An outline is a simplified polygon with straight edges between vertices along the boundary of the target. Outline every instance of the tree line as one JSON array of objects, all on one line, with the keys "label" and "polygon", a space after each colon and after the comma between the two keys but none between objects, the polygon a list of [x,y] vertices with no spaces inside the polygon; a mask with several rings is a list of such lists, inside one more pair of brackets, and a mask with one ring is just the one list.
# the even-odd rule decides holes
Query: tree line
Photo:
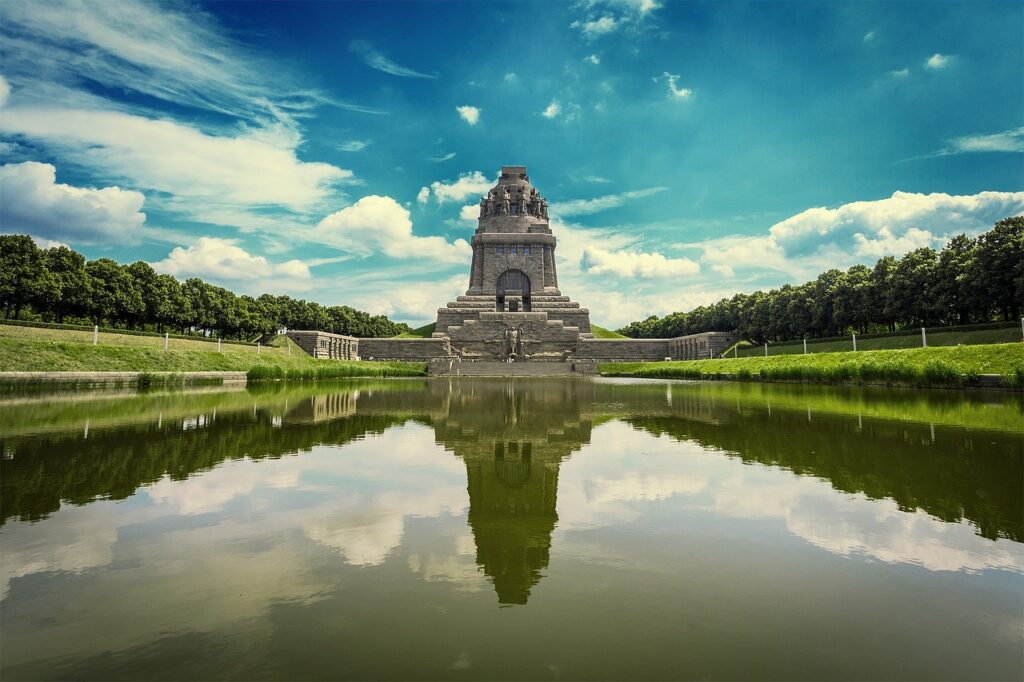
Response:
[{"label": "tree line", "polygon": [[409,325],[394,322],[382,315],[374,316],[347,306],[324,306],[315,302],[268,294],[255,297],[241,295],[193,277],[181,282],[171,275],[159,274],[143,260],[125,266],[107,258],[87,261],[83,255],[65,246],[40,249],[31,237],[23,235],[0,235],[0,306],[4,319],[25,319],[64,323],[85,323],[137,330],[167,331],[227,338],[250,339],[282,329],[312,329],[360,337],[390,337],[409,330]]},{"label": "tree line", "polygon": [[991,230],[973,239],[963,234],[953,237],[940,252],[928,247],[916,249],[899,258],[884,256],[871,267],[856,264],[847,270],[829,269],[810,282],[749,294],[742,293],[693,310],[633,322],[616,331],[632,338],[667,338],[711,331],[736,331],[744,338],[759,343],[845,335],[852,331],[860,334],[923,326],[960,325],[1019,319],[1024,307],[1024,216],[1001,219]]}]

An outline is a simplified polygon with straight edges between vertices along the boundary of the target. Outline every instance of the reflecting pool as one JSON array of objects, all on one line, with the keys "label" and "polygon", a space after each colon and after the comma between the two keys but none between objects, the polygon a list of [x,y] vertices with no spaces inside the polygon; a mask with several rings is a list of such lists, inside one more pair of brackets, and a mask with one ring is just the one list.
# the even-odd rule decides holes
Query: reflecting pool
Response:
[{"label": "reflecting pool", "polygon": [[608,380],[417,379],[146,393],[101,392],[0,396],[0,678],[30,679],[1019,679],[1024,669],[1024,408],[1019,395],[795,386]]}]

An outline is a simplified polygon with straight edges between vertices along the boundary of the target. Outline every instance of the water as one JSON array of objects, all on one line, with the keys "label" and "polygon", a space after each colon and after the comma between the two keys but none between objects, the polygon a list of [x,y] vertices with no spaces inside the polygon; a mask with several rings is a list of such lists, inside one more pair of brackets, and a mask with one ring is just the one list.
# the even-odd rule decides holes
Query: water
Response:
[{"label": "water", "polygon": [[3,398],[0,402],[1,634],[3,679],[750,679],[1019,679],[1024,673],[1024,412],[1019,396],[949,392],[611,381],[418,380],[120,395],[102,393]]}]

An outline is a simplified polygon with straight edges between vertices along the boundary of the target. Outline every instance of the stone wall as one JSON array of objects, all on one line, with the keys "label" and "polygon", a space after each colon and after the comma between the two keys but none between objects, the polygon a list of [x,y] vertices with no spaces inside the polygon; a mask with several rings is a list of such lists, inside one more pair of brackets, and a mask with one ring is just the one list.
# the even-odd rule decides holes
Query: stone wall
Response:
[{"label": "stone wall", "polygon": [[669,357],[668,339],[581,339],[579,350],[575,356],[579,358],[589,358],[604,362],[615,361],[637,362],[642,361],[662,361]]},{"label": "stone wall", "polygon": [[359,345],[362,360],[381,360],[428,361],[433,358],[448,357],[450,346],[445,338],[360,338]]},{"label": "stone wall", "polygon": [[303,350],[315,358],[350,360],[359,360],[359,338],[314,330],[300,330],[298,331],[288,331],[287,336]]}]

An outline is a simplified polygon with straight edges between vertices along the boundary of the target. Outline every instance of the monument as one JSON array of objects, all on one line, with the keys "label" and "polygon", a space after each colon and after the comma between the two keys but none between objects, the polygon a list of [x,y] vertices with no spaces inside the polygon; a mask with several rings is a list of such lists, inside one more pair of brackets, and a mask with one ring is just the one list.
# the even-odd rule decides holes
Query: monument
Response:
[{"label": "monument", "polygon": [[563,361],[577,352],[581,338],[592,338],[589,311],[562,294],[559,288],[555,260],[556,239],[549,226],[547,200],[532,186],[525,166],[503,166],[496,185],[481,199],[478,226],[472,240],[473,253],[466,293],[439,310],[433,337],[448,339],[454,354],[463,360],[538,361]]},{"label": "monument", "polygon": [[670,339],[594,338],[588,310],[561,293],[558,281],[555,252],[557,241],[549,225],[548,202],[531,183],[526,166],[503,166],[496,185],[479,200],[478,225],[472,238],[472,254],[467,292],[438,310],[432,338],[353,338],[316,331],[289,331],[289,336],[314,357],[335,359],[398,360],[427,362],[431,374],[532,375],[597,373],[597,362],[685,360],[716,357],[736,339],[731,332],[708,332]]}]

